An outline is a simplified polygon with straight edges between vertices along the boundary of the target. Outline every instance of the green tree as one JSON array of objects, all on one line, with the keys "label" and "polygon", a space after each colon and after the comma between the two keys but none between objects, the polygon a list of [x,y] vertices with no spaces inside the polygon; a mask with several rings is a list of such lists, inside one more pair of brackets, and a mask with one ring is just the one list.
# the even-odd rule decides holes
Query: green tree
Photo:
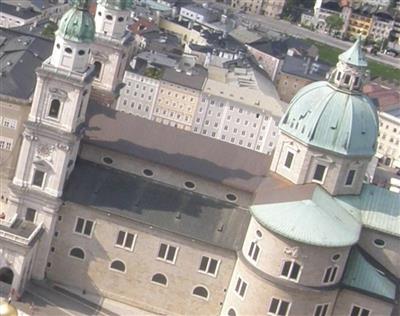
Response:
[{"label": "green tree", "polygon": [[332,31],[333,30],[338,31],[342,29],[344,22],[342,18],[338,15],[337,14],[333,14],[326,18],[326,23],[330,34]]}]

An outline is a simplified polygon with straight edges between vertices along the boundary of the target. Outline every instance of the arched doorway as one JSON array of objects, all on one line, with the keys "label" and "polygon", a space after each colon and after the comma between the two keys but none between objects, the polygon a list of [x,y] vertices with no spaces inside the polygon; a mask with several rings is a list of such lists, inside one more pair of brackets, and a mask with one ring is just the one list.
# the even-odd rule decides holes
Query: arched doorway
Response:
[{"label": "arched doorway", "polygon": [[5,283],[11,285],[13,281],[14,275],[13,271],[9,268],[8,267],[4,267],[0,269],[0,282]]}]

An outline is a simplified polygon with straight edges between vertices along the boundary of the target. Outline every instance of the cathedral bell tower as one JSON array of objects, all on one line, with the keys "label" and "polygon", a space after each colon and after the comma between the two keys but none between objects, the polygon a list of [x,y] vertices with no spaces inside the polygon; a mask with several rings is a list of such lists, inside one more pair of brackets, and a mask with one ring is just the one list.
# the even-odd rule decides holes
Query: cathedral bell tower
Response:
[{"label": "cathedral bell tower", "polygon": [[33,219],[35,224],[40,224],[43,230],[33,261],[32,277],[36,279],[43,279],[45,274],[45,268],[59,208],[65,182],[74,165],[82,133],[82,127],[89,98],[92,80],[94,76],[94,67],[89,65],[90,55],[90,46],[94,39],[95,28],[93,19],[88,10],[88,0],[73,0],[71,9],[60,20],[52,54],[37,71],[37,81],[30,113],[26,123],[15,175],[10,186],[9,213],[14,214],[23,219],[27,213],[34,214]]},{"label": "cathedral bell tower", "polygon": [[131,34],[127,29],[132,6],[132,0],[97,0],[97,6],[95,16],[96,32],[92,55],[96,71],[96,76],[93,84],[94,88],[105,91],[114,92],[119,82],[122,81],[123,75],[131,54],[132,48],[132,38]]}]

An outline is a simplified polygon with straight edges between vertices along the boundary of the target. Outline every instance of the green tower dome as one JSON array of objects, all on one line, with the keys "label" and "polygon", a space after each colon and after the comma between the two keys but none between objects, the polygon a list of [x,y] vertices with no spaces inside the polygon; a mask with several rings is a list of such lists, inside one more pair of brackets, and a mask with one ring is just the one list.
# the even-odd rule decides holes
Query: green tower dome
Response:
[{"label": "green tower dome", "polygon": [[360,93],[351,93],[342,90],[327,82],[316,82],[306,86],[299,91],[292,100],[289,108],[280,123],[280,129],[286,134],[308,145],[323,149],[339,154],[350,156],[366,156],[370,157],[375,154],[378,131],[378,123],[377,110],[371,99]]},{"label": "green tower dome", "polygon": [[94,40],[95,30],[95,24],[93,18],[88,10],[88,4],[89,0],[71,0],[72,8],[66,12],[60,20],[59,27],[56,34],[62,37],[67,40],[78,42],[90,43]]},{"label": "green tower dome", "polygon": [[100,4],[109,9],[118,10],[123,10],[130,9],[132,6],[133,0],[98,0],[97,3]]}]

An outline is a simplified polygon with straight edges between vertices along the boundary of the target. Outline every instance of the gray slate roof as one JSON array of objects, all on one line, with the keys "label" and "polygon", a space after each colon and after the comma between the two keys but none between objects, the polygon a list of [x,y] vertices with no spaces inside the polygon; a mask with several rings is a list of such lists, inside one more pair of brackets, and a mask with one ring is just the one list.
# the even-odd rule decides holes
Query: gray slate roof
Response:
[{"label": "gray slate roof", "polygon": [[21,7],[17,10],[18,6],[9,4],[8,3],[0,2],[0,12],[11,15],[26,20],[28,20],[36,16],[40,15],[41,14],[37,12],[32,8],[27,8]]},{"label": "gray slate roof", "polygon": [[192,192],[163,185],[144,178],[112,169],[79,159],[65,189],[63,199],[67,202],[71,202],[104,211],[134,220],[134,221],[155,227],[216,246],[236,251],[241,246],[250,217],[247,211],[236,208],[234,204],[205,197]]},{"label": "gray slate roof", "polygon": [[36,78],[35,69],[41,66],[42,62],[50,56],[53,45],[52,41],[39,37],[22,33],[8,29],[0,28],[0,95],[3,95],[20,99],[27,100],[30,98],[36,85]]},{"label": "gray slate roof", "polygon": [[248,192],[254,192],[263,178],[268,172],[270,163],[272,159],[270,156],[211,138],[181,130],[108,108],[92,102],[88,107],[87,118],[87,129],[84,142],[156,163],[186,172]]},{"label": "gray slate roof", "polygon": [[327,64],[319,61],[312,60],[307,60],[307,58],[286,55],[284,62],[281,69],[282,72],[293,75],[316,81],[324,80],[331,67]]}]

